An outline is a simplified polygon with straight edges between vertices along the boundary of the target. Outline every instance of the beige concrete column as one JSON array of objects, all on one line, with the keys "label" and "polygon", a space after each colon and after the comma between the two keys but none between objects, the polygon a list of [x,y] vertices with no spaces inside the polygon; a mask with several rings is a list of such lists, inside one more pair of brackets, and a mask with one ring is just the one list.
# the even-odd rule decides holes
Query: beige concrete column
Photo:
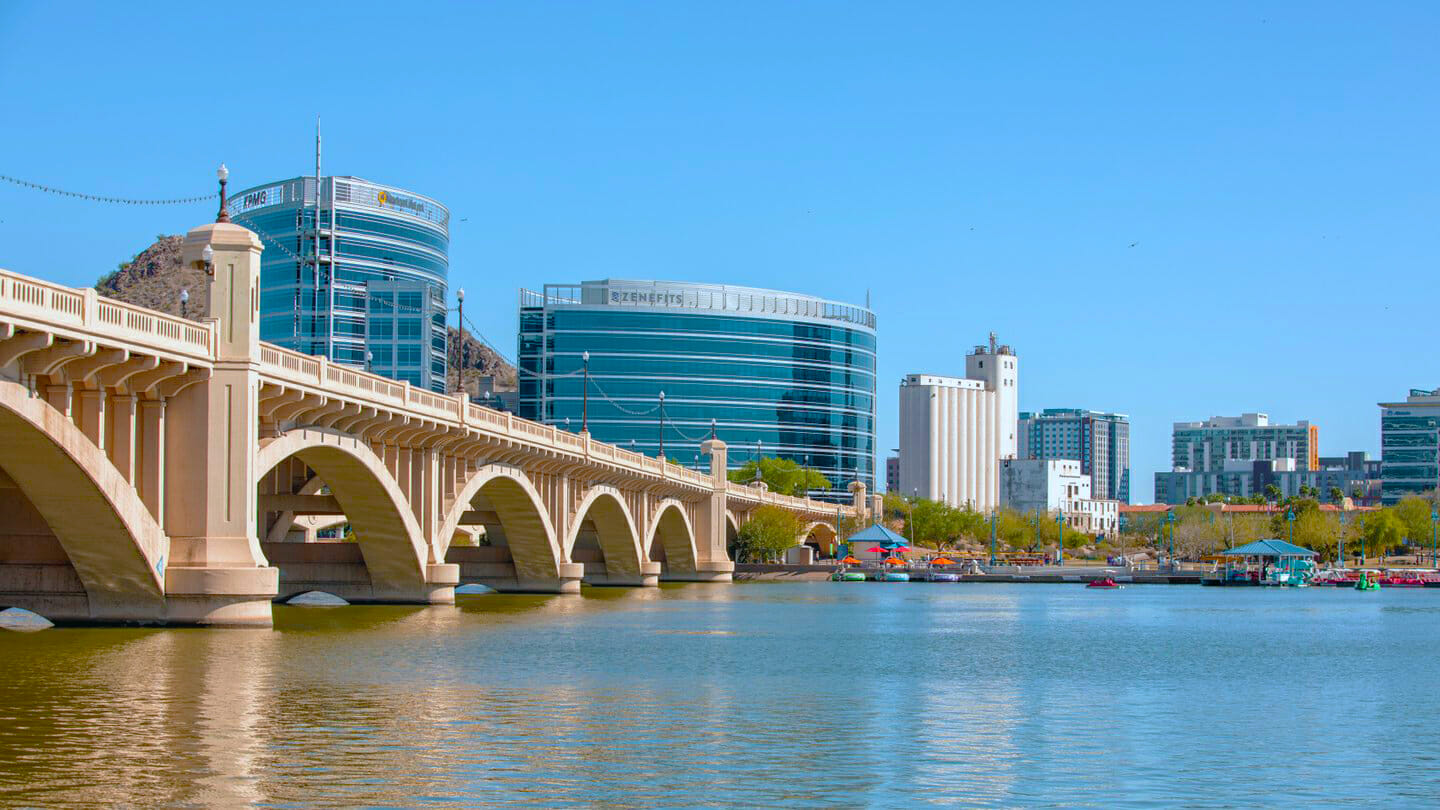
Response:
[{"label": "beige concrete column", "polygon": [[699,510],[700,518],[693,527],[695,532],[697,576],[707,581],[730,582],[735,565],[728,558],[726,551],[726,514],[728,494],[727,445],[717,438],[711,438],[701,444],[701,452],[710,457],[711,493]]},{"label": "beige concrete column", "polygon": [[[260,241],[251,231],[233,224],[217,223],[191,229],[181,251],[185,264],[204,266],[208,275],[208,309],[216,326],[215,365],[211,378],[181,391],[168,405],[165,529],[171,538],[171,563],[166,572],[167,611],[172,623],[270,625],[270,601],[278,590],[278,570],[268,566],[257,538],[258,477],[263,471],[255,470],[259,436],[258,394]],[[213,260],[207,268],[201,256],[208,245],[213,251]]]},{"label": "beige concrete column", "polygon": [[127,482],[135,483],[136,463],[136,398],[132,393],[121,395],[111,395],[108,408],[110,423],[108,453],[110,458]]},{"label": "beige concrete column", "polygon": [[166,421],[165,417],[166,405],[165,400],[145,400],[140,402],[139,428],[140,432],[138,467],[138,489],[142,500],[152,515],[161,526],[165,525],[164,497],[165,493],[165,477]]},{"label": "beige concrete column", "polygon": [[45,389],[45,400],[67,419],[73,419],[72,398],[72,386],[68,383],[53,385],[48,385]]},{"label": "beige concrete column", "polygon": [[92,389],[80,390],[75,398],[79,400],[78,406],[79,414],[78,425],[88,438],[98,447],[102,449],[106,447],[106,430],[105,395],[103,391]]}]

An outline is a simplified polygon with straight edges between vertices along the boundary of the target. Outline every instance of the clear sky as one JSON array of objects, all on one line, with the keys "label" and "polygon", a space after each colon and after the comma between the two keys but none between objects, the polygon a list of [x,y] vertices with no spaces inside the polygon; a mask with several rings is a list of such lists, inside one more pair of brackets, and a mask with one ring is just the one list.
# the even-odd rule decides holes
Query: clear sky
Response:
[{"label": "clear sky", "polygon": [[[215,164],[227,162],[235,188],[312,171],[314,116],[323,116],[326,170],[403,186],[445,201],[453,211],[451,277],[487,338],[514,357],[517,287],[608,277],[700,280],[782,288],[863,304],[868,289],[880,323],[880,451],[897,446],[897,383],[906,372],[963,374],[963,353],[993,329],[1019,352],[1021,408],[1083,407],[1131,414],[1136,501],[1151,499],[1153,471],[1168,468],[1170,422],[1260,409],[1278,421],[1317,421],[1323,454],[1378,449],[1378,401],[1439,384],[1436,265],[1440,206],[1440,3],[1409,3],[676,3],[234,3],[222,4],[0,3],[0,173],[78,191],[133,197],[183,197],[212,190]],[[134,209],[51,197],[0,184],[0,267],[85,286],[163,233],[179,233],[213,215],[208,204]]]}]

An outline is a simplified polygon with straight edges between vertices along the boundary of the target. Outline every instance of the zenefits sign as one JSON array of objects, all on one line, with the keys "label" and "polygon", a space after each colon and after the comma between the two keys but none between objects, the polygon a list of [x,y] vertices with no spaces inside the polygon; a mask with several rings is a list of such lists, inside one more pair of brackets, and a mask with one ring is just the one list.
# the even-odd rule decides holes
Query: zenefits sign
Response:
[{"label": "zenefits sign", "polygon": [[638,291],[627,290],[610,290],[610,302],[624,304],[648,304],[673,305],[678,306],[683,305],[684,299],[683,294],[668,292]]}]

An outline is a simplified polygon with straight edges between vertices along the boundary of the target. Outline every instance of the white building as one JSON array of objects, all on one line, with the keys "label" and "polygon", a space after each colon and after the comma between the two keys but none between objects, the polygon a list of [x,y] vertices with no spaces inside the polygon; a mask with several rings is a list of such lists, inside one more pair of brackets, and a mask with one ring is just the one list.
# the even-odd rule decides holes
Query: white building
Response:
[{"label": "white building", "polygon": [[1017,456],[1018,392],[1018,360],[1010,346],[997,346],[992,332],[988,346],[977,346],[967,358],[965,378],[920,374],[907,375],[900,386],[900,492],[986,512],[999,504],[999,460]]},{"label": "white building", "polygon": [[1000,471],[1000,498],[1003,505],[1018,512],[1064,516],[1066,525],[1072,529],[1087,533],[1108,535],[1118,530],[1119,500],[1092,497],[1092,481],[1090,475],[1081,472],[1081,461],[1064,459],[1023,459],[1002,461]]}]

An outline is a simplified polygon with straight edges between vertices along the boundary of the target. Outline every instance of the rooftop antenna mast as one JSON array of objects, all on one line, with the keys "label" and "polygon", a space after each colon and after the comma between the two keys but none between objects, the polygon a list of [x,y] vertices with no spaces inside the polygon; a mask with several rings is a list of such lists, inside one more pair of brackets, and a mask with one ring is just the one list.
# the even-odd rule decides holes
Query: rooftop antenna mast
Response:
[{"label": "rooftop antenna mast", "polygon": [[[321,199],[321,141],[320,118],[317,114],[315,137],[315,208],[313,226],[313,248],[314,264],[311,337],[313,341],[317,334],[321,268],[320,253]],[[331,337],[327,328],[324,355],[333,360],[331,348]]]}]

